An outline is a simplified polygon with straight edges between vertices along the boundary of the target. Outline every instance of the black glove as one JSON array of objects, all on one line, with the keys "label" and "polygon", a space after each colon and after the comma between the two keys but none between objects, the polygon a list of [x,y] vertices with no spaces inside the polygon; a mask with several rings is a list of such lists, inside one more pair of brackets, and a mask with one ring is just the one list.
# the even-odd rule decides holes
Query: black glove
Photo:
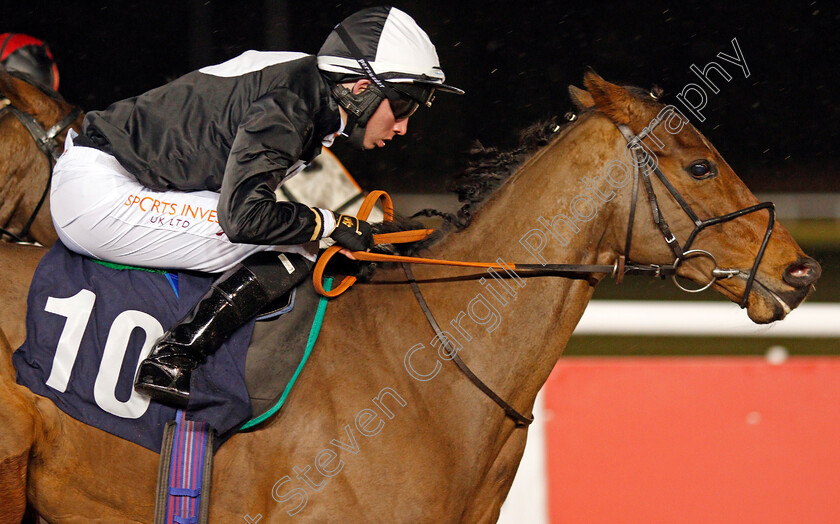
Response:
[{"label": "black glove", "polygon": [[365,251],[373,246],[373,234],[369,223],[352,216],[342,215],[335,213],[336,227],[330,236],[339,245],[353,251]]},{"label": "black glove", "polygon": [[369,282],[374,274],[378,263],[352,260],[344,256],[334,256],[329,261],[325,269],[325,274],[332,276],[355,276],[359,282]]}]

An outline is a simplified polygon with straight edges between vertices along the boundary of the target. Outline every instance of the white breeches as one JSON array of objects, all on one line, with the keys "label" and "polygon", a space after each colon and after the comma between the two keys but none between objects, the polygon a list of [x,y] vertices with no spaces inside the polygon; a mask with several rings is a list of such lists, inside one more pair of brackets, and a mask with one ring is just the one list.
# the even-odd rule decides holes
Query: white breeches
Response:
[{"label": "white breeches", "polygon": [[232,243],[219,225],[217,215],[218,193],[207,191],[186,192],[178,191],[155,191],[143,186],[110,155],[92,148],[73,146],[72,138],[68,136],[65,151],[56,164],[51,184],[50,203],[53,222],[60,239],[70,249],[83,255],[115,263],[152,268],[193,270],[213,273],[225,271],[253,253],[270,250],[300,253],[311,260],[317,252],[318,242],[299,246],[272,246]]}]

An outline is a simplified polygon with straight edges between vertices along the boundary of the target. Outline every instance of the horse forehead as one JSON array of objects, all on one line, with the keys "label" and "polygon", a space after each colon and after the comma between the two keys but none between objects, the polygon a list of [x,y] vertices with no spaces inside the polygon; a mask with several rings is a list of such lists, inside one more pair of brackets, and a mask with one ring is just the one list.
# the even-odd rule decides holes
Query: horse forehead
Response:
[{"label": "horse forehead", "polygon": [[714,147],[709,140],[692,125],[687,125],[678,133],[671,135],[677,147],[676,148],[689,150],[706,149],[713,153],[716,151]]}]

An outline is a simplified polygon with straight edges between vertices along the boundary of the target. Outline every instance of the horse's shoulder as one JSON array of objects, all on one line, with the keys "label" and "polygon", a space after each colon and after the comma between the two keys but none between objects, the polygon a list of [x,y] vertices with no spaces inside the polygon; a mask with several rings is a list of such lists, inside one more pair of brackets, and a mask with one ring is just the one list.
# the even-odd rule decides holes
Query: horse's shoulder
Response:
[{"label": "horse's shoulder", "polygon": [[46,248],[38,246],[0,243],[0,327],[14,349],[21,344],[25,333],[24,320],[27,295],[32,278],[39,261],[46,252]]},{"label": "horse's shoulder", "polygon": [[3,243],[0,246],[0,267],[5,271],[0,271],[0,275],[10,276],[12,274],[22,272],[26,269],[30,269],[33,272],[39,261],[47,253],[47,248],[41,246],[29,244]]}]

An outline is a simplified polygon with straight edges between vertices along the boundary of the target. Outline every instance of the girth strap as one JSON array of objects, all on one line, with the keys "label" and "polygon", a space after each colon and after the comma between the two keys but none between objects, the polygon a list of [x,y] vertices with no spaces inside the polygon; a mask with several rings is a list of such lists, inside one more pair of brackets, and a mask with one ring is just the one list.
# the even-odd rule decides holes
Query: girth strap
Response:
[{"label": "girth strap", "polygon": [[[488,386],[472,372],[470,368],[463,361],[456,352],[452,352],[452,360],[467,377],[469,380],[503,409],[508,417],[514,420],[517,426],[527,426],[533,422],[533,417],[526,417],[520,413],[500,397]],[[409,264],[403,263],[402,266],[415,296],[421,308],[439,340],[447,346],[449,346],[447,338],[445,337],[422,294],[415,278]]]},{"label": "girth strap", "polygon": [[186,420],[184,410],[178,410],[175,421],[168,422],[165,429],[161,450],[156,490],[154,524],[208,524],[209,517],[213,456],[215,449],[215,433],[212,427],[205,422]]}]

